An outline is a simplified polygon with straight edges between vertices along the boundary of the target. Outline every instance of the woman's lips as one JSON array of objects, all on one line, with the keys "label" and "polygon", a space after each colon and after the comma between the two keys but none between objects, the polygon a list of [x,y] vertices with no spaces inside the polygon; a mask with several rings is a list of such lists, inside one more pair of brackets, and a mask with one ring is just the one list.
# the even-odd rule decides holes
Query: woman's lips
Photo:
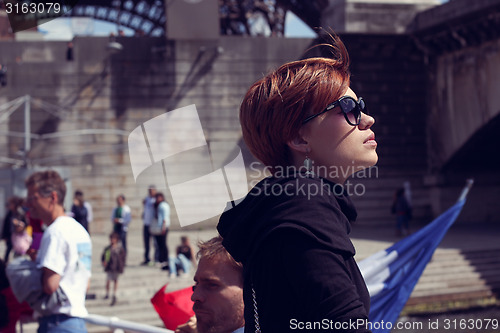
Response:
[{"label": "woman's lips", "polygon": [[377,142],[375,141],[375,137],[374,133],[370,134],[369,137],[362,143],[364,144],[372,146],[377,146]]}]

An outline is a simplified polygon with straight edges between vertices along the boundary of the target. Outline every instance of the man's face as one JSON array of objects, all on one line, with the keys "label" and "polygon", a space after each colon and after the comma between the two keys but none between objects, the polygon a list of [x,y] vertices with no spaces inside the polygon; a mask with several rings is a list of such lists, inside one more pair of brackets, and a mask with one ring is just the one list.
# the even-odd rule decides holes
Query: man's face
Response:
[{"label": "man's face", "polygon": [[29,186],[27,196],[27,204],[29,211],[31,217],[38,219],[40,219],[47,224],[51,222],[52,214],[54,207],[54,200],[53,195],[48,196],[44,197],[40,194],[35,186]]},{"label": "man's face", "polygon": [[154,197],[155,196],[157,191],[155,190],[157,189],[151,188],[149,190],[148,188],[149,195],[150,197]]},{"label": "man's face", "polygon": [[198,268],[194,277],[195,283],[194,291],[191,298],[194,303],[193,307],[197,320],[197,328],[199,333],[230,333],[244,325],[244,311],[242,281],[241,273],[231,266],[227,261],[218,259],[214,260],[205,259],[201,257]]}]

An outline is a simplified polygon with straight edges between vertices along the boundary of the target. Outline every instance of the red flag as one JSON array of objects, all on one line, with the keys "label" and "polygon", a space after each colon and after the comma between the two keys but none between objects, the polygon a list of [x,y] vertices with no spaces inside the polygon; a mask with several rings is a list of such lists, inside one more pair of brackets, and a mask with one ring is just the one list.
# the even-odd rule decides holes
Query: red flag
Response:
[{"label": "red flag", "polygon": [[164,293],[168,284],[166,284],[151,298],[151,302],[162,320],[166,328],[170,330],[174,330],[181,324],[185,323],[194,315],[194,311],[192,309],[193,301],[191,301],[192,287],[182,289],[168,293]]}]

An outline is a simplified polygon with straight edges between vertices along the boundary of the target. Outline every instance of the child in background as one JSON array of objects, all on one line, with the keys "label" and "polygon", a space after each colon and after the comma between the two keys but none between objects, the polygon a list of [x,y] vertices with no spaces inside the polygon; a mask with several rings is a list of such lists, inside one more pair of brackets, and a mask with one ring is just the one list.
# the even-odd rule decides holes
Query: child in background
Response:
[{"label": "child in background", "polygon": [[13,228],[11,236],[12,247],[14,251],[14,257],[17,257],[25,255],[32,244],[31,229],[24,220],[24,218],[19,216],[12,219],[12,226]]},{"label": "child in background", "polygon": [[[176,275],[184,276],[189,273],[192,266],[196,267],[196,260],[193,247],[191,246],[189,238],[186,236],[181,236],[181,245],[178,246],[176,250],[177,256],[169,258],[169,263],[170,277],[172,278],[178,276]],[[183,272],[179,272],[180,269]]]},{"label": "child in background", "polygon": [[113,282],[113,291],[112,300],[110,304],[111,306],[115,305],[116,301],[116,293],[118,285],[118,276],[123,273],[125,264],[125,260],[126,254],[124,249],[121,244],[120,234],[116,232],[112,232],[110,235],[110,244],[104,250],[101,257],[102,264],[104,268],[107,273],[106,288],[106,294],[104,298],[107,299],[109,298],[109,291],[111,282]]}]

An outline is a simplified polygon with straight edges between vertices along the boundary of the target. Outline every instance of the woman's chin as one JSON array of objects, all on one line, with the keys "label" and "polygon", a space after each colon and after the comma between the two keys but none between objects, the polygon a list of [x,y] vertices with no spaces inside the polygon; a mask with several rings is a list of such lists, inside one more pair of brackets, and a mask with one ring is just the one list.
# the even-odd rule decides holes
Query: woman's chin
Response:
[{"label": "woman's chin", "polygon": [[373,167],[377,164],[378,160],[378,156],[375,154],[376,155],[371,158],[366,160],[359,163],[357,168],[357,172]]}]

